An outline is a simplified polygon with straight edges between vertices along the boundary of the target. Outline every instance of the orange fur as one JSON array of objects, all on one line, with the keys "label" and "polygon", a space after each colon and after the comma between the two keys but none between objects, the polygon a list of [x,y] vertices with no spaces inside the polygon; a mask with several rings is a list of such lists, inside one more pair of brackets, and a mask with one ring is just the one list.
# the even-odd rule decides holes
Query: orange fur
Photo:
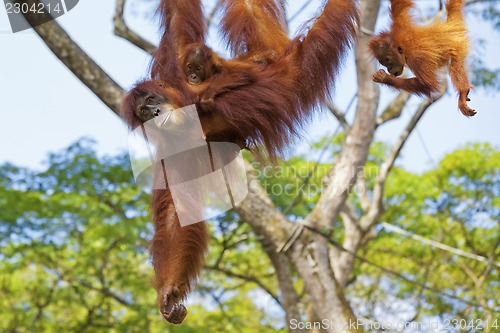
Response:
[{"label": "orange fur", "polygon": [[[203,45],[205,36],[205,23],[199,18],[202,13],[200,0],[161,0],[159,12],[162,16],[162,26],[165,30],[159,47],[153,58],[151,75],[154,80],[141,82],[128,93],[123,105],[122,113],[131,128],[141,124],[134,111],[147,106],[143,98],[152,92],[156,99],[181,106],[196,103],[202,127],[208,141],[222,141],[238,143],[242,148],[247,144],[254,148],[262,144],[272,159],[285,148],[300,126],[331,89],[344,57],[354,41],[356,26],[359,20],[356,0],[327,0],[320,17],[311,21],[309,30],[292,40],[288,38],[285,29],[283,11],[279,0],[222,0],[223,20],[220,28],[235,58],[227,61],[210,51],[211,56],[221,62],[221,70],[195,88],[190,86],[182,69],[183,55],[193,45]],[[182,302],[189,292],[201,269],[207,244],[206,227],[204,222],[192,226],[181,228],[174,210],[169,190],[158,190],[153,193],[152,204],[155,227],[155,234],[151,247],[160,310],[168,322],[181,323],[187,312]],[[213,103],[206,104],[212,95]]]},{"label": "orange fur", "polygon": [[[267,64],[268,59],[257,59],[252,62],[248,62],[240,60],[224,60],[218,54],[208,47],[200,43],[193,43],[186,46],[180,60],[186,75],[190,90],[201,97],[200,102],[200,106],[206,110],[211,111],[215,108],[214,103],[214,99],[218,96],[245,85],[253,83],[256,79],[256,72],[261,66],[255,63]],[[194,68],[186,69],[190,62],[202,67],[199,68],[204,70],[198,74],[192,73]]]},{"label": "orange fur", "polygon": [[[469,42],[462,12],[464,0],[449,0],[446,6],[448,15],[446,21],[437,21],[431,24],[423,26],[416,26],[408,12],[415,4],[410,0],[391,0],[391,7],[392,25],[390,31],[381,33],[370,41],[370,50],[382,65],[386,66],[391,75],[380,69],[374,76],[374,81],[388,85],[398,89],[406,90],[413,93],[430,96],[440,90],[440,85],[437,75],[437,70],[442,67],[448,66],[452,82],[459,94],[458,108],[466,116],[473,116],[476,112],[467,105],[469,90],[473,88],[468,79],[465,67],[465,62],[469,49]],[[405,65],[411,69],[415,76],[414,78],[405,79],[399,78]]]},{"label": "orange fur", "polygon": [[162,314],[169,322],[177,324],[182,322],[187,312],[182,302],[191,290],[193,282],[199,274],[204,261],[204,257],[208,244],[208,235],[206,223],[204,222],[181,227],[175,209],[171,195],[170,190],[153,190],[152,207],[154,214],[155,233],[151,245],[151,253],[155,275],[155,287],[158,292],[158,305]]},{"label": "orange fur", "polygon": [[285,29],[286,24],[284,14],[279,0],[250,0],[244,1],[222,0],[223,19],[221,21],[221,27],[223,36],[234,55],[253,54],[253,55],[272,50],[280,55],[283,52],[289,42]]}]

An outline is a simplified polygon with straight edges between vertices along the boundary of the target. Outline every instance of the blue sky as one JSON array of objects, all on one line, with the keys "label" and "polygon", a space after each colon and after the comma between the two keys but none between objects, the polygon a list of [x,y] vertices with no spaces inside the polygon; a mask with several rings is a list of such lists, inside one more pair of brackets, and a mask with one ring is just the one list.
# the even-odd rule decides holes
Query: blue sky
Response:
[{"label": "blue sky", "polygon": [[[8,161],[18,165],[38,168],[47,157],[47,153],[57,151],[84,136],[92,137],[98,141],[98,151],[103,154],[113,154],[127,149],[127,132],[122,122],[55,57],[33,31],[11,34],[5,10],[0,9],[0,91],[2,103],[0,110],[2,129],[0,133],[0,163]],[[428,149],[432,161],[437,162],[446,153],[468,142],[489,142],[499,147],[500,137],[498,126],[500,122],[500,94],[487,93],[479,88],[471,92],[471,105],[479,114],[468,120],[457,111],[455,93],[450,90],[446,97],[430,109],[418,125],[418,132],[411,136],[398,163],[414,171],[422,171],[432,167],[424,147]],[[126,41],[113,34],[114,1],[81,1],[77,7],[57,20],[75,41],[110,75],[125,89],[147,73],[149,56]],[[498,56],[500,52],[499,34],[473,16],[467,16],[472,39],[485,38],[489,46],[481,50],[487,65],[496,68],[500,67]],[[127,24],[154,43],[158,40],[156,20],[140,10],[142,2],[130,1],[126,11]],[[337,123],[327,112],[318,114],[310,125],[306,127],[303,138],[297,141],[293,149],[300,152],[306,151],[312,141],[335,130]],[[356,90],[353,58],[351,53],[337,83],[335,101],[341,108],[345,108]],[[409,107],[400,119],[378,130],[377,139],[392,143],[398,136],[415,108]],[[315,14],[320,2],[315,0],[291,25],[291,31],[295,31],[298,25]],[[383,98],[380,107],[385,106],[394,92],[382,87]],[[413,96],[409,105],[417,106],[420,100]],[[294,14],[300,5],[294,4],[288,14]],[[211,38],[211,45],[217,45],[217,39]],[[387,22],[382,20],[378,30]],[[383,5],[387,8],[388,2],[384,0]],[[435,3],[427,1],[421,3]]]}]

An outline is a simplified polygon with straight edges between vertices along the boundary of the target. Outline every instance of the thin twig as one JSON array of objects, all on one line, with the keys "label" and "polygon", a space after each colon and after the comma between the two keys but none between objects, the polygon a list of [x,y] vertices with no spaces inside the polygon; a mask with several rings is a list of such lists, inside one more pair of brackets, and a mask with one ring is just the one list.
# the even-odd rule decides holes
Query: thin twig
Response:
[{"label": "thin twig", "polygon": [[254,276],[245,275],[236,273],[226,269],[220,267],[210,266],[205,266],[205,268],[211,270],[215,271],[220,272],[231,277],[240,279],[247,282],[251,282],[256,284],[257,285],[273,298],[277,303],[277,304],[281,306],[281,303],[277,296],[256,277]]},{"label": "thin twig", "polygon": [[[361,222],[361,224],[364,230],[369,230],[376,222],[383,210],[383,202],[382,202],[385,183],[387,177],[402,149],[421,118],[431,105],[441,98],[445,93],[447,89],[447,85],[445,82],[442,86],[438,96],[433,99],[427,99],[421,103],[408,124],[393,147],[390,153],[380,167],[380,172],[376,180],[373,190],[373,194],[371,206],[368,213],[364,217]],[[441,75],[444,76],[445,72],[441,70]]]},{"label": "thin twig", "polygon": [[409,99],[411,94],[405,91],[401,91],[394,100],[390,102],[388,106],[385,108],[381,115],[377,118],[376,123],[377,127],[389,121],[399,118],[402,113],[404,107]]},{"label": "thin twig", "polygon": [[349,253],[357,259],[384,272],[394,276],[407,282],[414,285],[419,286],[423,288],[434,292],[439,294],[472,306],[485,308],[490,311],[496,310],[482,305],[476,302],[464,300],[456,296],[443,291],[420,282],[408,278],[402,274],[391,270],[387,268],[369,260],[364,257],[359,255],[353,251],[349,251],[340,244],[328,236],[327,233],[321,231],[317,229],[313,226],[309,224],[302,221],[299,221],[304,227],[313,232],[327,239],[328,243],[342,251]]},{"label": "thin twig", "polygon": [[331,112],[339,122],[342,126],[346,132],[348,132],[350,128],[350,126],[345,118],[343,113],[339,110],[337,106],[335,105],[330,101],[325,99],[323,102],[324,104]]}]

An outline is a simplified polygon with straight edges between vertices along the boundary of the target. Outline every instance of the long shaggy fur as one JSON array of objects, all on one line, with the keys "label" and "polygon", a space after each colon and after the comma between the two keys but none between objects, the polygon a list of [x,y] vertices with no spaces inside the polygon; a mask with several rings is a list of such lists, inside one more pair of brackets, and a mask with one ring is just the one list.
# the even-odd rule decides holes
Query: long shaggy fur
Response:
[{"label": "long shaggy fur", "polygon": [[154,213],[154,219],[155,233],[151,245],[151,253],[155,270],[155,289],[160,290],[167,285],[175,285],[180,289],[184,290],[180,298],[174,301],[181,302],[184,298],[186,294],[190,292],[194,281],[199,274],[204,261],[204,257],[208,244],[208,236],[206,223],[198,223],[183,227],[179,223],[173,202],[171,194],[169,190],[154,190],[153,194],[151,207]]},{"label": "long shaggy fur", "polygon": [[[374,37],[370,43],[370,48],[375,57],[382,63],[386,59],[392,59],[389,63],[390,68],[407,65],[415,75],[415,78],[405,79],[387,75],[383,70],[375,73],[374,80],[381,83],[419,95],[431,97],[440,90],[441,85],[437,77],[437,72],[439,68],[446,66],[448,67],[452,82],[459,94],[459,100],[458,107],[465,116],[473,116],[476,112],[467,105],[469,89],[473,88],[468,79],[465,67],[465,61],[469,51],[469,42],[462,12],[465,0],[449,0],[446,5],[447,11],[447,21],[438,20],[430,24],[420,26],[415,24],[409,12],[414,6],[413,0],[391,0],[391,11],[392,23],[389,31],[385,31]],[[394,62],[393,59],[401,59]]]},{"label": "long shaggy fur", "polygon": [[335,80],[344,59],[356,39],[356,28],[359,23],[359,14],[355,0],[329,0],[326,4],[321,15],[313,21],[309,31],[295,38],[291,43],[289,53],[295,62],[298,86],[296,87],[303,109],[308,110],[316,104],[333,88]]},{"label": "long shaggy fur", "polygon": [[163,30],[163,35],[157,50],[153,56],[153,60],[151,66],[151,74],[152,78],[161,80],[174,87],[182,80],[183,76],[178,60],[183,50],[184,46],[193,43],[204,43],[206,34],[206,21],[202,9],[201,0],[161,0],[157,13],[161,16],[161,30]]},{"label": "long shaggy fur", "polygon": [[[192,93],[179,65],[179,58],[186,47],[192,43],[204,43],[205,27],[201,20],[202,12],[200,0],[161,0],[159,10],[165,30],[158,49],[153,58],[151,76],[155,81],[143,81],[129,92],[123,104],[124,118],[132,128],[141,124],[132,112],[139,101],[148,92],[159,94],[166,100],[180,106],[196,103],[201,122],[207,141],[226,141],[254,147],[263,145],[271,159],[281,152],[297,133],[297,129],[310,117],[311,111],[333,87],[334,81],[346,53],[354,41],[356,27],[359,19],[355,0],[328,0],[319,18],[311,21],[309,30],[290,41],[285,32],[283,8],[278,0],[222,0],[223,19],[221,31],[236,59],[222,61],[222,75],[216,75],[207,81],[207,90],[224,90],[214,98],[214,109],[206,109],[198,102],[203,92]],[[185,308],[180,304],[192,288],[192,282],[198,277],[207,245],[206,225],[202,222],[182,229],[175,214],[170,191],[157,191],[153,192],[152,207],[155,224],[155,234],[151,247],[156,276],[156,285],[161,312],[175,313],[173,317],[164,316],[169,322],[180,323],[186,314]],[[252,79],[233,89],[226,89],[227,83],[244,78],[249,75]]]},{"label": "long shaggy fur", "polygon": [[267,0],[239,1],[235,0],[225,0],[223,4],[224,16],[222,31],[233,53],[243,57],[269,50],[276,52],[273,62],[261,70],[255,83],[245,86],[219,97],[216,101],[217,110],[231,125],[238,133],[243,134],[253,143],[262,143],[272,159],[286,147],[301,125],[309,118],[312,109],[323,99],[333,86],[335,77],[339,70],[345,55],[355,40],[356,28],[359,18],[356,2],[351,0],[328,0],[321,15],[310,23],[310,30],[291,41],[286,36],[281,19],[283,15],[279,1]]},{"label": "long shaggy fur", "polygon": [[223,17],[221,21],[221,33],[233,55],[237,56],[245,54],[257,54],[263,52],[267,52],[271,50],[280,54],[284,51],[289,41],[285,29],[285,19],[281,4],[279,0],[248,0],[244,1],[236,0],[221,0]]}]

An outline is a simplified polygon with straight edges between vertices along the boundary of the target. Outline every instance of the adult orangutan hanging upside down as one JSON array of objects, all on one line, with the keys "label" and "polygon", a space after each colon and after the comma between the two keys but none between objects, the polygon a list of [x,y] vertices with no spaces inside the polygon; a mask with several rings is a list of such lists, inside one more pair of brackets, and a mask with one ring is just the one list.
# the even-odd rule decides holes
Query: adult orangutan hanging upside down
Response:
[{"label": "adult orangutan hanging upside down", "polygon": [[[416,26],[408,12],[415,4],[410,0],[391,0],[391,14],[393,22],[390,31],[386,31],[373,38],[370,44],[371,51],[381,64],[386,67],[390,75],[381,69],[372,76],[374,81],[417,94],[426,95],[430,97],[440,89],[437,72],[441,67],[448,66],[452,82],[459,94],[458,107],[465,116],[473,116],[477,113],[467,105],[469,90],[473,88],[468,79],[465,67],[465,60],[468,54],[469,42],[462,12],[464,0],[448,0],[447,6],[447,22],[440,21],[426,26]],[[406,79],[400,78],[405,64],[411,69],[416,77]]]},{"label": "adult orangutan hanging upside down", "polygon": [[[356,0],[327,0],[320,16],[313,22],[308,31],[291,40],[286,35],[284,14],[279,0],[221,0],[223,18],[220,27],[234,58],[227,61],[205,46],[206,24],[200,0],[161,0],[159,11],[162,16],[163,37],[153,59],[151,73],[152,80],[140,82],[127,95],[123,103],[122,113],[130,127],[134,128],[159,112],[162,104],[167,103],[180,107],[196,103],[206,141],[226,141],[253,148],[262,143],[271,159],[287,145],[296,130],[331,89],[343,59],[355,39],[358,16]],[[152,209],[154,215],[155,233],[151,246],[159,308],[165,319],[174,324],[182,323],[188,311],[182,303],[190,291],[201,270],[208,239],[205,222],[181,227],[176,214],[170,190],[153,190]]]}]

